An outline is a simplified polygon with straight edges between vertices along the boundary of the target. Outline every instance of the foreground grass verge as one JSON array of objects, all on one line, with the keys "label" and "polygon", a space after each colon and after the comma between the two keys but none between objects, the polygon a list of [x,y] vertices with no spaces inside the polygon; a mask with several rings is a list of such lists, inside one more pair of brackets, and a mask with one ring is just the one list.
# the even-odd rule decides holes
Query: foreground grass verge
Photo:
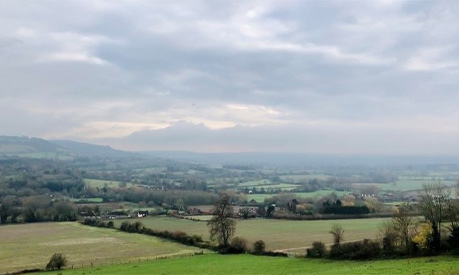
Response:
[{"label": "foreground grass verge", "polygon": [[161,257],[181,255],[189,255],[204,250],[159,238],[138,234],[131,234],[109,229],[85,226],[75,222],[66,222],[62,223],[41,223],[0,226],[0,274],[27,269],[44,268],[54,253],[63,253],[67,258],[69,267],[73,266],[77,267],[106,264],[140,261]]},{"label": "foreground grass verge", "polygon": [[104,274],[227,274],[459,274],[459,258],[450,256],[393,260],[363,261],[335,261],[319,259],[291,258],[271,257],[247,255],[229,255],[207,254],[197,256],[158,260],[128,264],[120,264],[90,268],[67,270],[57,272],[41,273],[39,274],[54,274],[61,273],[65,275]]}]

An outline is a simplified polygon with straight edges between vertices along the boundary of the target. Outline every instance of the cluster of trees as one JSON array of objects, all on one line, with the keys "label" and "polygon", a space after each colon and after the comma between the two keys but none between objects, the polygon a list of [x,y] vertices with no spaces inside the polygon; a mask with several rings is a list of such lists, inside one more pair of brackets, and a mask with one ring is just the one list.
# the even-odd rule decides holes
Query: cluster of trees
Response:
[{"label": "cluster of trees", "polygon": [[193,190],[173,190],[163,191],[151,190],[140,188],[135,188],[131,189],[110,189],[105,193],[101,193],[98,195],[106,201],[126,201],[136,203],[142,202],[149,206],[159,205],[169,207],[175,205],[178,200],[182,200],[185,206],[188,205],[213,204],[218,200],[218,195],[209,192]]},{"label": "cluster of trees", "polygon": [[0,193],[3,196],[10,196],[23,197],[41,195],[58,192],[68,194],[74,197],[85,196],[84,183],[80,170],[74,168],[62,162],[50,160],[18,159],[0,159]]},{"label": "cluster of trees", "polygon": [[72,202],[66,201],[58,201],[52,200],[49,196],[44,195],[40,196],[35,196],[20,198],[8,197],[0,201],[0,224],[24,222],[62,221],[76,221],[78,216],[76,207]]},{"label": "cluster of trees", "polygon": [[[454,189],[439,182],[425,185],[419,194],[420,200],[418,205],[411,205],[407,204],[401,207],[389,223],[384,226],[383,248],[386,253],[391,253],[413,255],[420,254],[430,254],[432,255],[447,251],[459,252],[459,210],[458,189],[459,185]],[[417,218],[412,216],[413,213],[419,213],[425,218],[420,222]],[[456,194],[451,193],[456,190]]]},{"label": "cluster of trees", "polygon": [[[330,232],[333,236],[334,244],[328,252],[323,243],[315,242],[311,248],[307,249],[307,256],[312,257],[326,257],[338,259],[365,259],[383,257],[426,255],[435,255],[447,251],[455,253],[459,253],[459,205],[458,194],[452,197],[452,189],[440,183],[427,184],[419,194],[420,198],[419,203],[415,205],[411,205],[407,203],[398,208],[398,210],[393,216],[391,220],[382,226],[382,238],[374,240],[365,240],[354,242],[342,243],[344,232],[341,226],[335,225]],[[418,214],[422,215],[424,219],[419,219]]]},{"label": "cluster of trees", "polygon": [[365,205],[357,206],[343,206],[341,200],[337,200],[336,202],[330,203],[328,200],[323,202],[322,207],[320,210],[321,214],[327,214],[348,215],[357,215],[368,214],[370,213],[370,209]]}]

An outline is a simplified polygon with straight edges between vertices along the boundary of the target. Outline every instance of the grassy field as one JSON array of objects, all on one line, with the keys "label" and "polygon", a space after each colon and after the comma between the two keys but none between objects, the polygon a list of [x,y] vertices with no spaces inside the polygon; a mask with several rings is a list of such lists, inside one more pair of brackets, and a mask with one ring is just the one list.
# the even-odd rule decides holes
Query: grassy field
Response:
[{"label": "grassy field", "polygon": [[98,197],[96,198],[92,198],[76,199],[70,199],[70,201],[77,203],[101,203],[103,202],[103,198]]},{"label": "grassy field", "polygon": [[[209,254],[190,257],[159,260],[138,263],[106,266],[74,270],[59,271],[66,275],[101,274],[202,274],[459,274],[459,262],[457,257],[448,256],[410,259],[369,261],[334,261],[318,259],[267,257],[247,255],[228,255]],[[59,272],[51,272],[46,274],[55,274]]]},{"label": "grassy field", "polygon": [[29,158],[48,159],[52,159],[69,160],[73,159],[73,157],[66,153],[56,152],[35,152],[31,153],[26,153],[16,154],[22,157]]},{"label": "grassy field", "polygon": [[34,268],[44,268],[53,253],[62,253],[67,256],[70,266],[74,265],[80,267],[107,263],[135,261],[141,259],[152,259],[159,256],[168,255],[190,254],[202,250],[157,238],[144,235],[124,233],[116,230],[84,226],[74,222],[67,222],[63,223],[42,223],[0,226],[0,273],[3,273]]},{"label": "grassy field", "polygon": [[[407,191],[418,190],[422,189],[424,184],[428,183],[430,181],[421,179],[417,178],[419,179],[401,179],[393,183],[356,183],[352,184],[353,189],[354,188],[358,188],[362,187],[366,185],[372,185],[377,187],[378,189],[386,191]],[[450,186],[456,184],[456,181],[446,180],[444,180],[440,183]],[[432,182],[436,183],[435,181]]]},{"label": "grassy field", "polygon": [[[318,198],[326,196],[331,194],[334,193],[340,196],[348,194],[349,192],[344,191],[328,190],[317,190],[319,191],[309,192],[298,192],[290,193],[295,195],[300,198]],[[254,199],[259,203],[263,203],[266,198],[271,198],[277,194],[247,194],[247,200],[249,201],[253,199]]]},{"label": "grassy field", "polygon": [[[98,188],[103,188],[106,184],[108,188],[119,188],[121,182],[117,181],[102,180],[96,179],[84,179],[85,184],[91,187]],[[127,188],[132,187],[135,185],[131,183],[126,183],[126,186]]]},{"label": "grassy field", "polygon": [[[265,241],[267,250],[281,250],[301,254],[305,254],[305,248],[311,245],[315,241],[321,241],[327,244],[332,243],[332,236],[328,232],[333,224],[337,223],[343,226],[345,231],[344,236],[345,241],[357,240],[365,238],[373,238],[377,236],[379,232],[379,227],[385,219],[360,219],[321,221],[292,221],[286,220],[264,219],[260,219],[238,220],[235,235],[246,238],[251,244],[260,239]],[[205,239],[209,239],[208,227],[205,221],[194,221],[169,217],[147,217],[149,218],[129,219],[130,222],[139,221],[145,226],[151,228],[159,230],[180,231],[184,231],[191,235],[195,234],[200,235]],[[123,220],[115,220],[115,226],[119,226]]]},{"label": "grassy field", "polygon": [[238,187],[257,187],[263,185],[270,184],[271,182],[271,181],[267,179],[262,179],[264,180],[249,181],[241,183],[238,184]]},{"label": "grassy field", "polygon": [[259,190],[262,188],[267,189],[265,190],[272,189],[287,190],[291,190],[299,187],[300,185],[284,183],[279,183],[281,184],[262,185],[254,186],[255,187]]},{"label": "grassy field", "polygon": [[330,178],[330,176],[323,174],[308,174],[306,175],[300,174],[296,175],[284,175],[280,176],[281,180],[291,182],[295,182],[309,180],[314,179],[325,180],[329,178]]}]

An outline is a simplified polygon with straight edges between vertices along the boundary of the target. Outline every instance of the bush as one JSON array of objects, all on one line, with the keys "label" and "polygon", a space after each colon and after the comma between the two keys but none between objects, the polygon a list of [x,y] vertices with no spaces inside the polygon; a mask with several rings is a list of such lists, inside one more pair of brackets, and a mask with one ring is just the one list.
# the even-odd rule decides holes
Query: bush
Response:
[{"label": "bush", "polygon": [[106,223],[102,221],[98,221],[96,224],[97,227],[107,227]]},{"label": "bush", "polygon": [[120,227],[120,230],[123,231],[128,231],[129,226],[130,228],[130,223],[126,221],[122,222],[122,223]]},{"label": "bush", "polygon": [[382,250],[379,242],[366,239],[361,241],[347,243],[339,245],[333,245],[330,250],[329,254],[330,258],[340,259],[357,260],[372,259],[380,257],[382,253]]},{"label": "bush", "polygon": [[109,221],[106,225],[107,228],[114,228],[114,222],[113,221]]},{"label": "bush", "polygon": [[46,269],[49,270],[59,270],[63,268],[67,263],[66,257],[63,254],[59,253],[55,253],[51,258],[49,262],[46,266]]},{"label": "bush", "polygon": [[260,240],[256,241],[253,245],[253,249],[255,254],[263,254],[261,253],[265,252],[265,242],[263,240]]},{"label": "bush", "polygon": [[326,256],[326,247],[324,243],[316,241],[317,242],[313,242],[312,247],[307,249],[306,252],[307,257],[316,258],[322,258]]},{"label": "bush", "polygon": [[142,233],[143,227],[142,223],[140,222],[136,222],[131,224],[128,223],[127,230],[124,230],[130,233]]},{"label": "bush", "polygon": [[198,235],[194,235],[190,237],[193,239],[194,243],[202,243],[203,241],[202,236]]},{"label": "bush", "polygon": [[188,242],[188,236],[185,232],[181,231],[176,231],[172,233],[172,239],[173,239],[179,242],[184,243]]},{"label": "bush", "polygon": [[228,252],[233,253],[243,253],[247,251],[247,240],[243,238],[239,237],[236,237],[232,239],[230,243]]}]

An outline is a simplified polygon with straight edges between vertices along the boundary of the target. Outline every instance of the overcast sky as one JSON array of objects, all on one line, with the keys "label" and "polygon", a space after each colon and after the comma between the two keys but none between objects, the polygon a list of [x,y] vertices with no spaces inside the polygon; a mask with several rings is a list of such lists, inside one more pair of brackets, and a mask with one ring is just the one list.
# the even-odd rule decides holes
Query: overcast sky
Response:
[{"label": "overcast sky", "polygon": [[459,1],[344,1],[153,1],[149,0],[69,1],[6,1],[0,1],[0,134],[33,136],[51,139],[69,139],[107,145],[126,150],[182,150],[212,152],[246,151],[379,154],[459,154]]}]

